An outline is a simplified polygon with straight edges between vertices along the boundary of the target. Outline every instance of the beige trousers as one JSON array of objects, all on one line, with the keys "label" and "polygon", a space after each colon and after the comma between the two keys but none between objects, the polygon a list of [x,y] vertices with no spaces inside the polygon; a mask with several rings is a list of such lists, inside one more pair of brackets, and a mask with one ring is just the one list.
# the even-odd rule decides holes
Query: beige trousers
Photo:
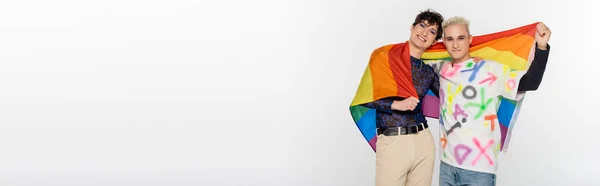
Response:
[{"label": "beige trousers", "polygon": [[425,129],[415,134],[391,136],[385,136],[381,134],[377,136],[376,151],[376,186],[431,186],[432,176],[434,167],[435,155],[435,146],[433,137],[429,129]]}]

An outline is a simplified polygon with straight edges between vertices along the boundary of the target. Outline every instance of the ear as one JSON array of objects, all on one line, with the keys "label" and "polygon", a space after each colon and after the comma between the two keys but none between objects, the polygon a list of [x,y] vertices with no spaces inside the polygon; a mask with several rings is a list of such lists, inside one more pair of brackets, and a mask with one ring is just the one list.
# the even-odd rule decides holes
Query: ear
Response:
[{"label": "ear", "polygon": [[472,43],[473,36],[469,34],[469,45],[473,44]]},{"label": "ear", "polygon": [[409,32],[410,30],[412,32],[414,28],[414,25],[411,24],[409,28]]}]

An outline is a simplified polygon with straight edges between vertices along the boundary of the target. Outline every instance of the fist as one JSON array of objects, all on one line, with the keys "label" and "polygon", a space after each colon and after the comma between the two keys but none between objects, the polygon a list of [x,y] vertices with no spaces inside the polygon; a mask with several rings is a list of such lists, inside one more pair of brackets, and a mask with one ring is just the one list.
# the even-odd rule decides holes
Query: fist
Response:
[{"label": "fist", "polygon": [[536,27],[535,40],[537,44],[539,49],[544,50],[546,50],[549,39],[550,39],[551,31],[544,23],[540,22],[539,22]]},{"label": "fist", "polygon": [[405,99],[401,101],[394,101],[391,106],[393,110],[403,111],[414,110],[420,101],[418,100],[420,99],[411,96],[411,97]]}]

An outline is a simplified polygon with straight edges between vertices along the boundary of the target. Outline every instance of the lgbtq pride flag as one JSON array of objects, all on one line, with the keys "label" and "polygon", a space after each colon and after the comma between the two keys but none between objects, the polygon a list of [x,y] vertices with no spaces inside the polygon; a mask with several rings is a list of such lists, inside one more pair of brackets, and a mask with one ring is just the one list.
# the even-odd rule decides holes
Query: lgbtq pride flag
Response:
[{"label": "lgbtq pride flag", "polygon": [[[354,98],[350,106],[350,111],[353,119],[363,136],[374,150],[376,149],[376,110],[360,105],[388,97],[418,97],[412,83],[412,77],[407,43],[400,43],[383,46],[375,50],[363,75]],[[536,31],[537,22],[527,25],[486,35],[474,36],[470,49],[471,55],[505,64],[517,71],[527,71],[533,59],[535,52],[535,44],[534,35]],[[511,132],[515,124],[525,92],[519,92],[517,101],[501,98],[497,114],[501,132],[501,149],[506,150],[510,137]],[[440,101],[430,90],[423,100],[423,111],[426,117],[439,119]],[[431,47],[422,55],[422,59],[427,63],[439,60],[449,60],[450,56],[442,43],[438,42]]]}]

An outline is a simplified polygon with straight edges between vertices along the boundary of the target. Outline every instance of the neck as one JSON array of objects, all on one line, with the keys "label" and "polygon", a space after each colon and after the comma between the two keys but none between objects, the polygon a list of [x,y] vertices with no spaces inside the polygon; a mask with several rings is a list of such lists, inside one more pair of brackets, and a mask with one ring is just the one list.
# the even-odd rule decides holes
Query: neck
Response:
[{"label": "neck", "polygon": [[458,59],[453,59],[452,63],[459,63],[469,60],[471,58],[470,54],[468,54],[463,57],[464,58]]},{"label": "neck", "polygon": [[418,48],[412,44],[413,43],[409,41],[408,43],[409,45],[409,51],[411,56],[415,58],[420,59],[424,52],[424,50]]}]

